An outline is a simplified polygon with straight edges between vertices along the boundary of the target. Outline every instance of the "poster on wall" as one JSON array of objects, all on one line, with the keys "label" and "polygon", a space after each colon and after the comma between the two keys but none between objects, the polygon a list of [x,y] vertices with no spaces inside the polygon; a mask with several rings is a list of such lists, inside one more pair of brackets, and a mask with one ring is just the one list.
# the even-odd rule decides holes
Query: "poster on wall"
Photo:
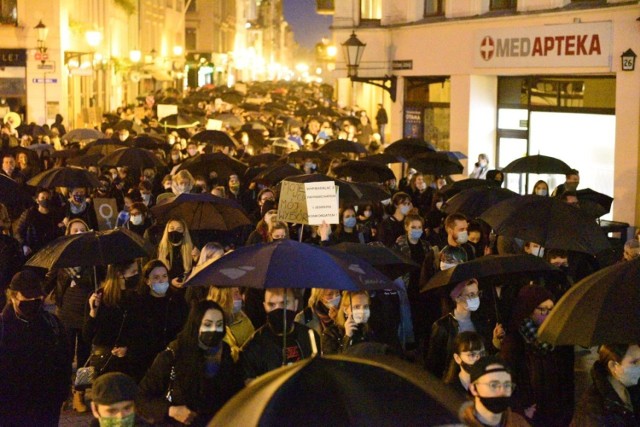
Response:
[{"label": "poster on wall", "polygon": [[418,138],[422,139],[424,132],[424,123],[423,119],[422,114],[423,109],[416,107],[406,107],[404,113],[404,125],[403,138]]}]

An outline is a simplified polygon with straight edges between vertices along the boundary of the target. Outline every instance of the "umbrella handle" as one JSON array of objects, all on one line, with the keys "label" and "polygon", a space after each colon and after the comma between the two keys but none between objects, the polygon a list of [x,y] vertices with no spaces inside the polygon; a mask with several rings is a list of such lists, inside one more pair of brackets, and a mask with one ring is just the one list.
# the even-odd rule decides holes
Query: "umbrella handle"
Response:
[{"label": "umbrella handle", "polygon": [[497,323],[501,323],[501,321],[497,303],[497,294],[496,287],[492,285],[492,291],[494,303],[494,307],[496,316],[496,319]]},{"label": "umbrella handle", "polygon": [[301,224],[300,227],[299,238],[299,242],[302,243],[303,235],[303,230],[304,224]]},{"label": "umbrella handle", "polygon": [[97,275],[96,267],[94,264],[93,269],[93,273],[94,285],[94,289],[97,293],[98,288]]}]

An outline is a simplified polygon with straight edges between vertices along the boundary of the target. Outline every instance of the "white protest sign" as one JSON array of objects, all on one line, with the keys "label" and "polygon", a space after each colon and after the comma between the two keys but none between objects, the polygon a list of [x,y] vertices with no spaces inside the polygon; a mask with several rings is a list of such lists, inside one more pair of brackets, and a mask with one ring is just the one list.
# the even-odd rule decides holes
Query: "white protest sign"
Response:
[{"label": "white protest sign", "polygon": [[336,189],[335,182],[331,181],[323,182],[305,183],[305,192],[307,205],[308,221],[309,225],[319,225],[325,222],[328,224],[339,224],[339,219],[338,208],[339,210],[338,198],[336,195]]},{"label": "white protest sign", "polygon": [[178,114],[178,107],[177,105],[169,104],[158,104],[157,109],[157,114],[158,120],[162,120],[163,118],[174,114]]}]

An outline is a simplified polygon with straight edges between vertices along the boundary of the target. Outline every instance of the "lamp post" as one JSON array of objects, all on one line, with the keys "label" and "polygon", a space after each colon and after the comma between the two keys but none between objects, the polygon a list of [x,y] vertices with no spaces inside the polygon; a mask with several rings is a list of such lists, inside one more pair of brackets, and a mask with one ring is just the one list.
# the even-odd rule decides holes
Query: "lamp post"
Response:
[{"label": "lamp post", "polygon": [[386,75],[382,77],[358,77],[358,71],[366,44],[359,40],[354,31],[346,42],[342,43],[343,51],[347,68],[347,75],[352,82],[358,82],[370,84],[381,88],[388,92],[392,101],[395,102],[396,98],[396,89],[397,77],[392,75]]},{"label": "lamp post", "polygon": [[[38,24],[34,28],[37,32],[37,48],[40,58],[41,64],[44,65],[47,59],[46,51],[47,53],[46,41],[48,34],[48,28],[43,23],[41,19]],[[47,118],[47,97],[46,84],[47,86],[46,73],[47,75],[46,69],[43,69],[43,81],[44,103],[44,121],[46,124]]]}]

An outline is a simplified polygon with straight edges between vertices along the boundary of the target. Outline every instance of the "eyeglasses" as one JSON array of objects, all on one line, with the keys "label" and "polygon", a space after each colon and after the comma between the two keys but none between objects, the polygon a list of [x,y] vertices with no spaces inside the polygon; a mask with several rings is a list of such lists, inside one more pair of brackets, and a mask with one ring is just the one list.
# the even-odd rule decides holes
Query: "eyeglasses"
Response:
[{"label": "eyeglasses", "polygon": [[482,291],[478,291],[477,293],[471,293],[464,295],[460,295],[455,299],[462,301],[473,299],[482,296]]},{"label": "eyeglasses", "polygon": [[516,385],[515,383],[508,381],[507,381],[503,383],[499,381],[490,381],[492,382],[484,383],[477,383],[475,384],[481,385],[485,385],[489,387],[491,391],[496,392],[500,391],[502,389],[507,392],[511,392],[515,389]]},{"label": "eyeglasses", "polygon": [[543,315],[547,315],[553,308],[552,306],[551,308],[545,307],[536,307],[535,311],[536,310],[538,311]]}]

